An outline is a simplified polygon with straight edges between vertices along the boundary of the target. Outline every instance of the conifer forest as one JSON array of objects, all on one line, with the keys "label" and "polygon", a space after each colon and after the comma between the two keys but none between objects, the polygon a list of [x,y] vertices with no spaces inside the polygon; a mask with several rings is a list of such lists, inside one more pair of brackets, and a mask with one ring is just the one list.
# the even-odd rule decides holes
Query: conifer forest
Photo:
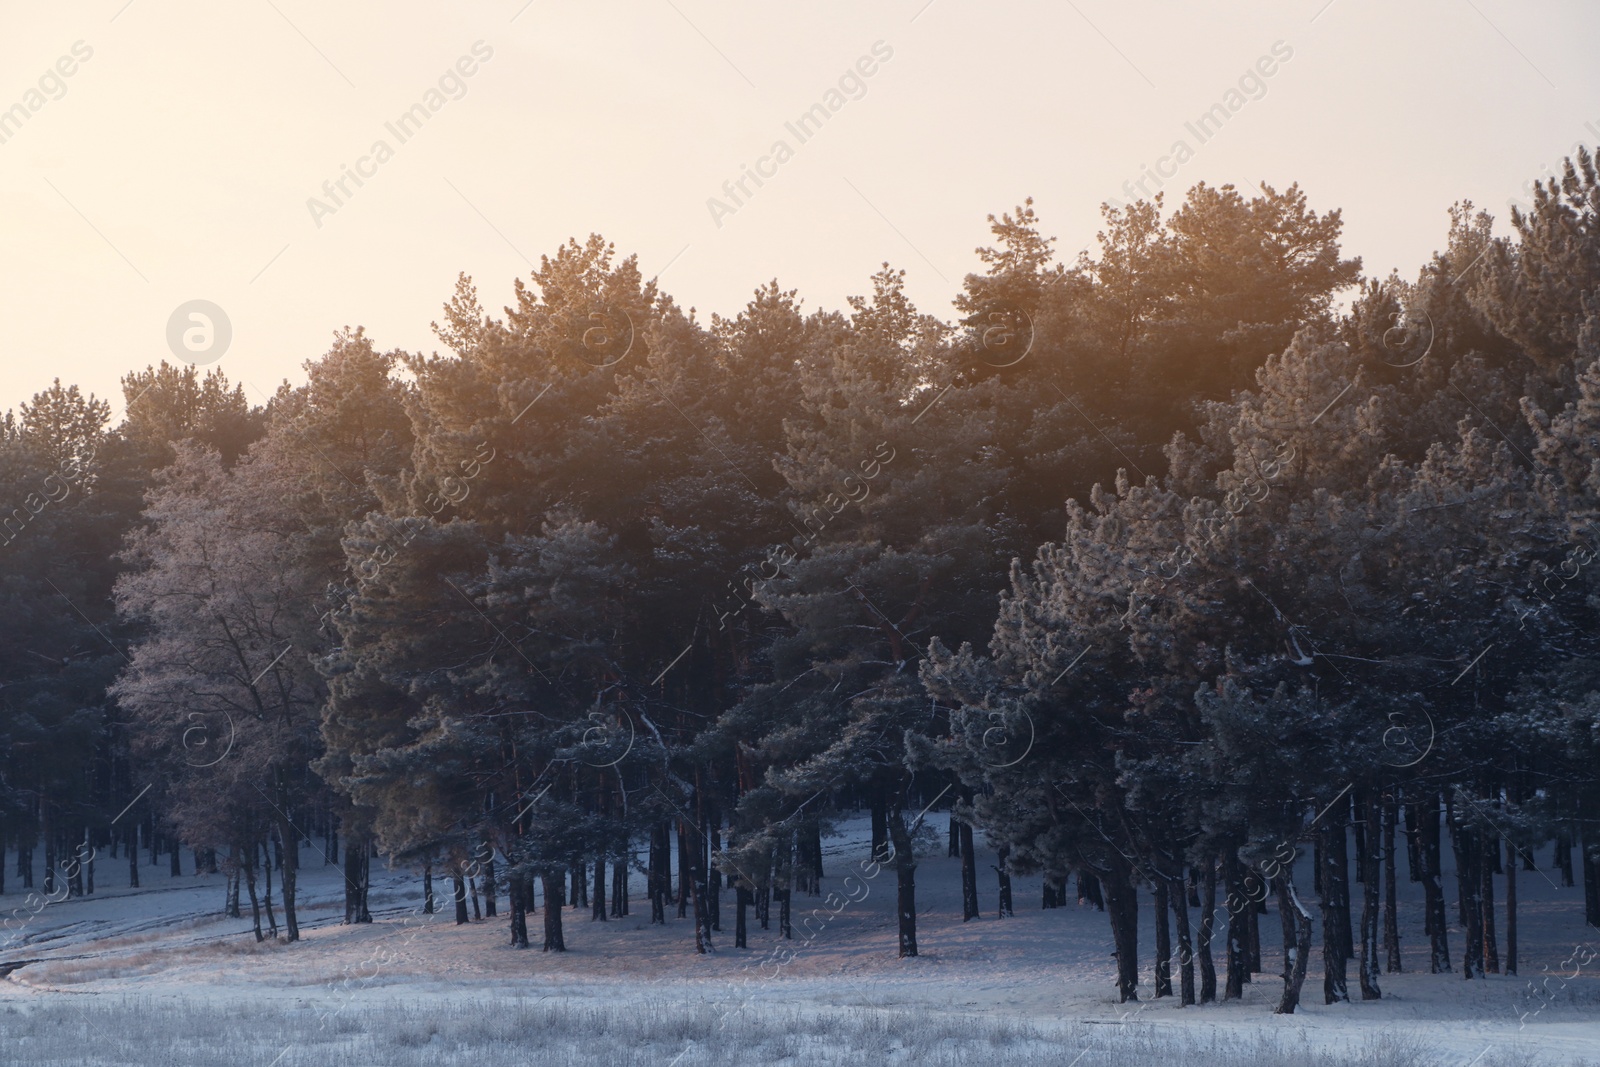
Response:
[{"label": "conifer forest", "polygon": [[[1424,205],[1436,250],[1407,270],[1377,271],[1346,234],[1348,210],[1285,157],[1267,182],[1233,182],[1204,161],[1241,127],[1312,60],[1302,38],[1271,50],[1153,167],[1097,203],[1083,248],[1059,239],[1058,200],[938,198],[983,241],[930,305],[922,253],[888,229],[839,302],[790,283],[784,244],[736,266],[743,304],[718,304],[629,238],[553,205],[565,237],[489,273],[425,242],[402,251],[447,281],[413,306],[432,343],[396,346],[369,322],[317,319],[323,343],[270,380],[218,356],[250,331],[205,300],[180,306],[164,338],[127,344],[112,392],[43,360],[0,422],[0,988],[0,1063],[729,1063],[1430,1064],[1600,1062],[1600,408],[1600,132],[1541,170],[1508,209],[1445,197]],[[750,222],[915,61],[911,38],[855,48],[842,75],[775,111],[780,139],[706,199],[705,234]],[[468,47],[401,118],[306,202],[282,274],[316,235],[379,208],[380,187],[515,60],[502,42]],[[116,60],[110,36],[54,69],[72,107]],[[466,167],[448,173],[465,226],[490,222]],[[681,43],[736,85],[706,31]],[[25,120],[0,129],[21,141],[52,117],[19,96]]]}]

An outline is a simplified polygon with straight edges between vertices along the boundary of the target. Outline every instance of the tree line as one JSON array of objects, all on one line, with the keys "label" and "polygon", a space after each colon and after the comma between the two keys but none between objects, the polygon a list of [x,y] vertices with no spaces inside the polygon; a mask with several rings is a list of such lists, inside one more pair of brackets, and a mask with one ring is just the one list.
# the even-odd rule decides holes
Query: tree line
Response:
[{"label": "tree line", "polygon": [[[1326,1001],[1380,997],[1380,975],[1399,970],[1398,856],[1423,891],[1431,971],[1516,971],[1516,881],[1542,847],[1600,925],[1596,759],[1600,725],[1594,526],[1600,489],[1600,191],[1592,156],[1579,152],[1496,237],[1488,214],[1457,203],[1441,250],[1413,278],[1371,279],[1340,249],[1340,211],[1314,212],[1302,190],[1195,185],[1181,202],[1105,206],[1095,248],[1060,263],[1030,202],[997,217],[947,321],[917,309],[887,263],[845,310],[809,310],[774,279],[735,316],[701,321],[597,235],[546,255],[496,318],[464,275],[434,328],[445,354],[382,351],[355,328],[258,407],[220,372],[160,365],[124,377],[125,415],[59,381],[0,422],[0,753],[0,832],[29,888],[39,847],[49,893],[68,854],[124,849],[136,885],[140,849],[227,873],[229,913],[249,897],[257,938],[278,935],[297,940],[296,881],[303,841],[344,867],[347,922],[366,922],[370,861],[383,856],[446,882],[458,922],[506,909],[516,946],[542,899],[544,949],[562,951],[564,907],[602,921],[630,913],[628,870],[641,860],[652,923],[693,916],[694,949],[710,949],[731,890],[736,948],[746,948],[749,919],[793,937],[795,894],[823,893],[823,838],[858,811],[870,815],[873,865],[895,872],[900,956],[917,954],[916,871],[928,810],[947,809],[967,920],[982,912],[975,835],[998,849],[999,913],[1012,911],[1011,875],[1043,874],[1045,908],[1064,905],[1070,883],[1109,917],[1120,1001],[1137,998],[1141,891],[1153,894],[1155,996],[1234,998],[1261,968],[1260,916],[1279,912],[1286,962],[1280,1012],[1297,1006],[1319,909]],[[72,863],[68,892],[92,892],[93,861]],[[1310,850],[1315,884],[1296,886],[1293,859]],[[1453,909],[1441,869],[1449,846],[1457,873]]]}]

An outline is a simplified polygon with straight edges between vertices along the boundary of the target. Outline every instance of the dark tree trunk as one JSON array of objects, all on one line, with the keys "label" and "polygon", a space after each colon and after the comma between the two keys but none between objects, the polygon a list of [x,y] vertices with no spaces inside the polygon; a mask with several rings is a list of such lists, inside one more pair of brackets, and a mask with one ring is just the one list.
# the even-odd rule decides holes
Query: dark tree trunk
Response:
[{"label": "dark tree trunk", "polygon": [[1137,1000],[1138,968],[1137,945],[1138,913],[1136,890],[1131,880],[1130,872],[1120,867],[1114,867],[1104,875],[1104,890],[1108,914],[1112,929],[1114,950],[1117,961],[1117,980],[1118,1004]]},{"label": "dark tree trunk", "polygon": [[1214,933],[1217,877],[1214,860],[1208,859],[1200,882],[1200,920],[1198,946],[1201,969],[1200,1004],[1215,1002],[1216,997],[1216,971],[1211,949]]},{"label": "dark tree trunk", "polygon": [[269,935],[276,941],[278,934],[278,927],[273,905],[272,877],[273,865],[273,856],[271,847],[267,842],[263,842],[261,846],[264,869],[264,904],[269,926]]},{"label": "dark tree trunk", "polygon": [[593,892],[593,900],[591,910],[591,921],[607,921],[606,876],[607,876],[606,863],[604,857],[597,857],[595,861]]},{"label": "dark tree trunk", "polygon": [[747,941],[747,914],[751,900],[751,894],[745,879],[741,877],[736,882],[736,915],[735,948],[748,948]]},{"label": "dark tree trunk", "polygon": [[1099,880],[1093,873],[1079,871],[1078,878],[1080,890],[1080,900],[1086,898],[1089,903],[1095,906],[1097,910],[1103,912],[1105,908],[1105,903]]},{"label": "dark tree trunk", "polygon": [[1380,875],[1381,859],[1379,827],[1381,820],[1378,798],[1374,792],[1366,791],[1362,799],[1364,832],[1356,835],[1357,846],[1361,849],[1357,866],[1363,873],[1363,904],[1360,921],[1360,943],[1358,955],[1358,981],[1362,1000],[1372,1000],[1381,998],[1379,983]]},{"label": "dark tree trunk", "polygon": [[1312,939],[1312,922],[1310,913],[1299,900],[1290,874],[1286,872],[1273,879],[1280,912],[1284,943],[1284,988],[1279,1004],[1275,1010],[1275,1014],[1292,1014],[1298,1006],[1307,971]]},{"label": "dark tree trunk", "polygon": [[1153,894],[1155,921],[1155,941],[1156,955],[1154,977],[1154,998],[1160,998],[1172,995],[1171,970],[1171,939],[1168,912],[1168,884],[1158,876],[1154,879]]},{"label": "dark tree trunk", "polygon": [[677,918],[687,918],[692,889],[692,880],[689,835],[689,829],[686,819],[679,818],[676,827],[678,873]]},{"label": "dark tree trunk", "polygon": [[370,864],[361,842],[350,840],[344,856],[344,881],[345,911],[344,924],[370,923],[372,919],[365,906],[366,886]]},{"label": "dark tree trunk", "polygon": [[1180,1003],[1183,1007],[1196,1004],[1195,973],[1189,914],[1189,902],[1185,884],[1181,874],[1171,880],[1170,899],[1178,941],[1180,976]]},{"label": "dark tree trunk", "polygon": [[1325,1004],[1349,1001],[1347,967],[1351,952],[1351,944],[1346,819],[1341,809],[1330,813],[1320,835],[1322,842],[1321,852],[1324,860],[1322,903]]},{"label": "dark tree trunk", "polygon": [[1517,854],[1511,840],[1507,838],[1506,845],[1507,854],[1504,866],[1506,881],[1506,944],[1505,973],[1509,976],[1518,974],[1517,913]]},{"label": "dark tree trunk", "polygon": [[778,864],[778,876],[775,880],[774,895],[779,899],[779,933],[785,939],[792,939],[792,906],[796,877],[796,860],[793,835],[783,841]]},{"label": "dark tree trunk", "polygon": [[1259,896],[1251,896],[1246,903],[1246,957],[1243,981],[1247,983],[1252,982],[1252,976],[1261,972],[1260,928],[1259,918],[1264,908],[1264,899],[1268,891],[1265,883],[1260,881]]},{"label": "dark tree trunk", "polygon": [[480,905],[479,891],[476,876],[468,874],[467,879],[467,888],[471,903],[472,921],[481,921],[483,917]]},{"label": "dark tree trunk", "polygon": [[874,788],[870,795],[871,855],[879,864],[888,862],[889,853],[887,821],[887,805],[884,791],[880,788]]},{"label": "dark tree trunk", "polygon": [[1384,946],[1386,957],[1385,973],[1401,973],[1402,965],[1397,909],[1397,886],[1396,821],[1398,817],[1398,805],[1391,794],[1384,803],[1382,815],[1383,823],[1382,850],[1384,874]]},{"label": "dark tree trunk", "polygon": [[[1573,848],[1572,838],[1569,833],[1563,832],[1557,836],[1555,850],[1555,864],[1561,870],[1563,887],[1574,887],[1575,883],[1573,871],[1572,852]],[[1595,924],[1595,918],[1589,917],[1589,924]]]},{"label": "dark tree trunk", "polygon": [[611,905],[611,916],[622,917],[629,915],[628,870],[627,858],[623,857],[613,861]]},{"label": "dark tree trunk", "polygon": [[948,858],[957,858],[961,856],[960,834],[959,825],[953,805],[949,816],[947,854]]},{"label": "dark tree trunk", "polygon": [[961,853],[963,922],[981,917],[981,911],[977,881],[973,831],[971,825],[963,821],[959,825],[958,834]]},{"label": "dark tree trunk", "polygon": [[586,863],[580,860],[574,862],[571,868],[571,897],[569,903],[576,909],[589,907],[588,892],[588,877]]},{"label": "dark tree trunk", "polygon": [[1224,905],[1228,913],[1228,927],[1226,949],[1226,970],[1223,1000],[1240,999],[1243,994],[1245,954],[1244,918],[1247,908],[1252,906],[1247,899],[1243,888],[1241,866],[1231,843],[1225,850],[1223,859],[1225,898]]},{"label": "dark tree trunk", "polygon": [[529,947],[527,924],[526,891],[525,887],[528,875],[513,873],[509,879],[508,895],[511,912],[511,939],[512,947],[522,949]]},{"label": "dark tree trunk", "polygon": [[261,924],[261,909],[256,886],[255,869],[255,846],[253,844],[239,850],[243,857],[242,870],[252,908],[253,927],[256,939],[259,943],[265,939]]},{"label": "dark tree trunk", "polygon": [[[497,900],[498,888],[495,868],[493,846],[486,841],[483,848],[486,855],[483,866],[484,915],[488,918],[497,918]],[[366,884],[371,884],[369,878]]]},{"label": "dark tree trunk", "polygon": [[1468,980],[1482,975],[1483,955],[1483,934],[1479,896],[1480,882],[1477,834],[1472,827],[1451,823],[1450,830],[1457,866],[1458,904],[1459,917],[1464,927],[1465,945],[1463,959],[1463,977]]},{"label": "dark tree trunk", "polygon": [[1438,793],[1433,793],[1413,809],[1418,816],[1419,851],[1423,866],[1423,881],[1426,916],[1426,930],[1430,938],[1430,973],[1447,973],[1452,970],[1449,956],[1447,922],[1442,873],[1440,810],[1440,799]]},{"label": "dark tree trunk", "polygon": [[[135,822],[128,827],[128,840],[129,888],[140,888],[139,875],[138,823]],[[237,903],[237,887],[235,893],[235,899]],[[238,846],[234,846],[236,856]],[[234,917],[238,917],[236,910]]]},{"label": "dark tree trunk", "polygon": [[[236,843],[230,846],[227,864],[230,873],[225,908],[226,917],[241,918],[240,897],[242,864],[239,847]],[[129,850],[129,854],[135,861],[132,869],[136,878],[137,864],[137,841],[133,840],[134,847]]]},{"label": "dark tree trunk", "polygon": [[1043,910],[1051,910],[1061,907],[1065,891],[1064,884],[1059,887],[1047,871],[1042,880],[1042,887],[1041,906]]},{"label": "dark tree trunk", "polygon": [[911,828],[907,826],[902,812],[897,809],[888,813],[888,825],[894,857],[897,885],[898,958],[917,957],[915,889],[915,874],[916,864],[913,852]]},{"label": "dark tree trunk", "polygon": [[[715,803],[703,800],[700,818],[702,848],[697,853],[706,884],[707,932],[721,932],[720,911],[722,880],[721,872],[714,865],[721,848],[720,815]],[[819,834],[817,862],[820,880],[821,862],[821,847]]]},{"label": "dark tree trunk", "polygon": [[709,886],[703,848],[698,844],[704,838],[698,838],[690,854],[691,868],[691,885],[695,926],[695,943],[697,953],[704,954],[712,947],[711,936],[711,916],[709,902]]},{"label": "dark tree trunk", "polygon": [[1498,865],[1499,841],[1493,833],[1484,831],[1479,836],[1480,901],[1483,944],[1483,969],[1486,974],[1500,974],[1500,964],[1494,908],[1494,866]]},{"label": "dark tree trunk", "polygon": [[543,874],[542,878],[545,897],[544,920],[544,951],[565,951],[562,923],[563,896],[565,885],[565,877],[561,872]]},{"label": "dark tree trunk", "polygon": [[297,911],[297,877],[299,862],[299,846],[298,833],[286,814],[280,820],[279,831],[283,854],[281,864],[281,894],[285,919],[285,940],[290,943],[297,942],[299,938]]},{"label": "dark tree trunk", "polygon": [[1410,882],[1424,882],[1426,878],[1426,864],[1424,858],[1422,828],[1424,805],[1415,799],[1409,799],[1405,805],[1406,819],[1405,835],[1407,844],[1408,878]]},{"label": "dark tree trunk", "polygon": [[667,866],[669,861],[666,855],[669,826],[664,822],[657,822],[652,830],[647,877],[647,884],[651,907],[651,924],[664,923],[667,887],[670,876]]},{"label": "dark tree trunk", "polygon": [[466,882],[465,875],[458,866],[452,873],[455,921],[457,925],[469,924],[470,920],[468,908]]},{"label": "dark tree trunk", "polygon": [[424,914],[435,914],[436,908],[433,880],[433,871],[431,859],[425,859],[423,875],[424,889]]},{"label": "dark tree trunk", "polygon": [[998,851],[996,868],[999,884],[999,896],[998,917],[1002,918],[1014,915],[1011,878],[1006,867],[1009,854],[1009,846],[1002,846]]},{"label": "dark tree trunk", "polygon": [[[1591,927],[1600,927],[1600,863],[1596,860],[1600,852],[1600,845],[1595,842],[1592,830],[1586,829],[1581,849],[1581,856],[1584,884],[1586,923]],[[1564,881],[1567,886],[1572,886],[1570,848],[1567,854],[1567,867],[1564,873]]]}]

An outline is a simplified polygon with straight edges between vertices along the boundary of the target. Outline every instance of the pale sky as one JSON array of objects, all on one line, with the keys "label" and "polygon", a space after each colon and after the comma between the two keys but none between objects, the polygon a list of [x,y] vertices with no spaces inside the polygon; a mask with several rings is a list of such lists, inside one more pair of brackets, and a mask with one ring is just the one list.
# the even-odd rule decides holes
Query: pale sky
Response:
[{"label": "pale sky", "polygon": [[[168,317],[187,300],[211,300],[232,320],[232,344],[218,364],[257,401],[325,349],[339,326],[363,324],[381,348],[439,349],[430,329],[460,270],[475,276],[485,305],[498,315],[519,275],[569,237],[601,232],[685,306],[731,315],[770,277],[799,290],[808,307],[842,307],[884,259],[908,270],[908,290],[922,309],[944,317],[987,232],[985,218],[1031,197],[1066,261],[1093,243],[1100,205],[1186,140],[1192,153],[1165,185],[1170,200],[1196,182],[1302,184],[1316,209],[1343,208],[1346,253],[1362,255],[1368,275],[1411,275],[1443,241],[1448,204],[1468,198],[1504,220],[1507,201],[1579,142],[1600,143],[1600,5],[1579,2],[1310,0],[1208,4],[1098,0],[862,0],[782,5],[714,0],[457,0],[447,3],[280,0],[97,0],[25,5],[10,2],[0,47],[0,197],[6,208],[0,274],[0,406],[14,406],[58,376],[120,402],[119,375],[167,357]],[[1238,108],[1203,145],[1186,127],[1217,103]],[[787,127],[817,103],[838,109],[804,143]],[[387,128],[414,104],[438,107],[404,143]],[[722,187],[759,163],[768,176],[735,206]],[[347,166],[367,172],[334,201],[322,191]],[[338,210],[313,215],[310,197]],[[368,158],[381,139],[393,156]],[[710,197],[737,209],[712,214]]]}]

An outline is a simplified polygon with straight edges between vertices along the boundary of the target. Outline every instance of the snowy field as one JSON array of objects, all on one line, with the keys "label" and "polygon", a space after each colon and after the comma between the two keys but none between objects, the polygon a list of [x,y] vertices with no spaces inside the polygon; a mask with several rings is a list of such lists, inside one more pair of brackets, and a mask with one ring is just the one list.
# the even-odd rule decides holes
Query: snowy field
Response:
[{"label": "snowy field", "polygon": [[[566,909],[566,954],[510,949],[505,917],[456,927],[451,913],[422,914],[420,877],[402,870],[374,875],[372,925],[342,926],[341,874],[310,847],[302,853],[301,944],[255,943],[248,919],[224,919],[222,876],[167,875],[165,867],[142,867],[140,891],[105,887],[126,881],[122,863],[101,862],[95,896],[50,904],[19,927],[0,957],[0,1065],[267,1065],[598,1064],[1008,1064],[1403,1065],[1600,1065],[1600,985],[1593,964],[1566,963],[1580,949],[1600,950],[1600,932],[1584,928],[1580,888],[1562,888],[1553,871],[1520,875],[1520,976],[1493,975],[1482,981],[1426,974],[1418,886],[1401,879],[1404,974],[1382,976],[1383,1000],[1322,1005],[1319,951],[1313,959],[1300,1012],[1290,1018],[1271,1015],[1279,990],[1276,915],[1262,918],[1264,969],[1239,1002],[1180,1008],[1176,998],[1150,1000],[1154,928],[1147,894],[1139,945],[1144,964],[1139,1004],[1116,1005],[1106,917],[1089,906],[1042,910],[1037,879],[1015,880],[1016,917],[997,920],[992,856],[979,855],[985,918],[961,923],[959,863],[934,850],[918,862],[919,958],[896,960],[892,871],[868,882],[868,895],[825,922],[802,922],[823,899],[796,895],[794,958],[780,964],[778,934],[752,925],[749,951],[732,948],[733,894],[724,893],[723,931],[712,955],[695,955],[689,918],[651,927],[640,874],[633,876],[631,916],[593,924],[586,909]],[[866,851],[863,825],[829,843],[825,894]],[[8,876],[5,910],[20,907],[24,894]],[[1458,969],[1461,933],[1452,930],[1451,946]],[[529,923],[536,946],[541,917]]]}]

